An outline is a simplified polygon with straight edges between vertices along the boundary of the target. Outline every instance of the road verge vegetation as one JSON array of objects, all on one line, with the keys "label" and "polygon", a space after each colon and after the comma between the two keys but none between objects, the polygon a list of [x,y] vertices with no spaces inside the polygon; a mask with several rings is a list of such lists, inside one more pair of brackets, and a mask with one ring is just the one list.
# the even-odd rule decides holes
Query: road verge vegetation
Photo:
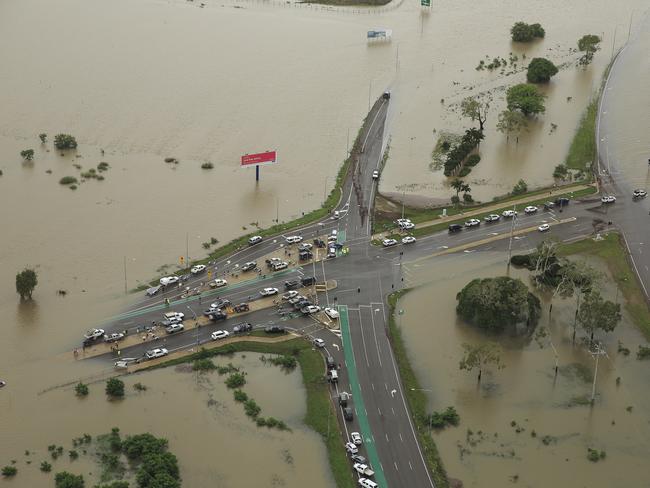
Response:
[{"label": "road verge vegetation", "polygon": [[400,374],[404,392],[420,446],[428,468],[437,488],[449,488],[449,483],[447,475],[433,438],[429,433],[429,415],[427,411],[427,398],[408,359],[408,354],[400,330],[397,325],[395,315],[396,306],[400,298],[411,290],[405,289],[388,295],[389,315],[389,324],[390,340]]},{"label": "road verge vegetation", "polygon": [[216,356],[230,355],[239,352],[253,352],[267,354],[276,354],[282,357],[294,357],[299,364],[303,382],[307,395],[307,411],[303,422],[320,435],[326,447],[331,470],[338,488],[355,488],[355,482],[344,447],[344,438],[339,425],[333,403],[330,398],[328,386],[324,376],[325,367],[322,355],[314,349],[311,343],[301,337],[278,343],[240,342],[229,344],[209,350],[202,350],[194,354],[170,360],[156,365],[149,369],[154,369],[171,366],[183,363],[193,363],[197,360],[205,359]]}]

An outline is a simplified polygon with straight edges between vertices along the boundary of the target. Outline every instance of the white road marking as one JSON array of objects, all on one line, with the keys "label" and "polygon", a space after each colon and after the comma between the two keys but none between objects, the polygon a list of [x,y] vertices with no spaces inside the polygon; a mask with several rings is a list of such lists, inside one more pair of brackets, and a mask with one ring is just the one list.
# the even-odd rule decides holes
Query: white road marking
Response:
[{"label": "white road marking", "polygon": [[401,433],[400,431],[399,435],[401,442],[403,442],[403,438],[401,434]]},{"label": "white road marking", "polygon": [[363,330],[363,324],[361,316],[360,309],[359,310],[359,328],[361,332],[362,340],[364,351],[366,362],[368,367],[370,367],[368,354],[367,351],[367,347],[365,342],[365,338]]}]

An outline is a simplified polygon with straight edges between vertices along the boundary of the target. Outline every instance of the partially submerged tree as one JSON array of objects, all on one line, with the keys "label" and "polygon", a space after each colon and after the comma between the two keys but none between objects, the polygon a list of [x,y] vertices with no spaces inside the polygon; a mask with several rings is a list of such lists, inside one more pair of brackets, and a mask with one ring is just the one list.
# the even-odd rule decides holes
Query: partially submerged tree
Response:
[{"label": "partially submerged tree", "polygon": [[578,40],[578,50],[584,53],[579,60],[579,64],[586,66],[592,62],[594,54],[600,49],[599,44],[601,42],[601,38],[598,35],[585,35]]},{"label": "partially submerged tree", "polygon": [[456,191],[455,199],[456,203],[460,201],[459,197],[459,193],[462,192],[466,194],[472,191],[469,185],[467,184],[462,180],[458,178],[456,178],[451,182],[450,186]]},{"label": "partially submerged tree", "polygon": [[41,133],[39,134],[39,138],[41,142],[41,143],[45,143],[47,139],[47,134],[45,133]]},{"label": "partially submerged tree", "polygon": [[33,159],[34,155],[34,150],[32,149],[27,149],[20,152],[20,156],[25,160],[27,161],[31,161]]},{"label": "partially submerged tree", "polygon": [[77,142],[74,136],[67,134],[56,134],[54,140],[54,144],[56,148],[60,150],[67,149],[73,149],[77,147]]},{"label": "partially submerged tree", "polygon": [[540,39],[545,37],[545,31],[539,23],[529,24],[520,21],[515,23],[511,29],[511,37],[514,42],[530,42],[538,38]]},{"label": "partially submerged tree", "polygon": [[27,268],[20,272],[16,274],[16,291],[21,296],[21,300],[28,299],[32,299],[32,294],[34,290],[38,283],[37,274],[33,269]]},{"label": "partially submerged tree", "polygon": [[509,110],[517,110],[527,116],[542,113],[545,111],[545,107],[544,103],[545,95],[544,95],[538,91],[537,87],[531,84],[518,84],[508,88],[506,96],[507,106]]},{"label": "partially submerged tree", "polygon": [[519,195],[527,192],[528,189],[527,184],[524,179],[520,179],[514,186],[512,192],[511,190],[512,195]]},{"label": "partially submerged tree", "polygon": [[484,131],[484,125],[486,121],[489,108],[489,102],[480,100],[474,97],[468,97],[461,101],[461,111],[462,115],[471,119],[471,120],[479,123],[479,130]]},{"label": "partially submerged tree", "polygon": [[108,396],[116,398],[120,398],[124,396],[124,382],[117,378],[111,378],[107,380],[106,385],[105,391]]},{"label": "partially submerged tree", "polygon": [[463,343],[462,345],[464,352],[463,356],[459,364],[460,369],[470,372],[475,369],[478,369],[478,383],[481,380],[483,369],[490,365],[495,365],[499,370],[506,366],[501,363],[501,349],[498,344],[491,342],[487,342],[480,344],[473,344]]},{"label": "partially submerged tree", "polygon": [[579,324],[586,332],[590,334],[590,342],[593,342],[594,334],[597,329],[607,332],[613,331],[621,320],[620,304],[612,302],[603,298],[598,290],[592,290],[585,295],[584,300],[578,311],[577,318]]},{"label": "partially submerged tree", "polygon": [[511,134],[516,136],[516,141],[518,144],[519,136],[522,130],[527,129],[528,122],[524,114],[515,110],[504,110],[499,115],[497,126],[497,130],[505,134],[508,141]]},{"label": "partially submerged tree", "polygon": [[527,81],[530,83],[544,83],[549,81],[551,77],[558,73],[558,68],[549,60],[545,58],[533,58],[529,64],[527,70]]}]

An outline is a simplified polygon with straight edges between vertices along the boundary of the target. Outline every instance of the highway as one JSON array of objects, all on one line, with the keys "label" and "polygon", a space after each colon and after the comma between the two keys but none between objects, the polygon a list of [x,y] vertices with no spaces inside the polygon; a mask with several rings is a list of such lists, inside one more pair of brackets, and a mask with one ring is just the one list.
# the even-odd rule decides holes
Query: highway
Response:
[{"label": "highway", "polygon": [[[249,281],[210,292],[210,296],[179,298],[180,288],[173,288],[153,297],[146,297],[102,325],[108,332],[141,330],[153,321],[160,321],[163,312],[170,310],[199,315],[216,296],[229,299],[234,304],[257,299],[261,288],[277,286],[282,294],[284,280],[302,276],[315,276],[319,282],[335,279],[338,287],[326,293],[319,293],[318,299],[321,306],[337,306],[341,315],[341,338],[312,317],[298,316],[291,318],[274,306],[247,314],[240,319],[231,319],[149,341],[121,350],[121,357],[140,357],[147,349],[164,346],[170,350],[192,348],[210,340],[210,333],[219,329],[231,330],[237,322],[247,321],[260,328],[270,324],[282,324],[301,334],[325,339],[325,352],[342,365],[339,382],[331,386],[332,400],[336,406],[339,391],[351,392],[354,421],[346,423],[339,408],[339,420],[347,437],[352,430],[360,432],[365,442],[360,450],[376,471],[375,480],[382,487],[434,487],[414,430],[387,332],[386,295],[407,285],[403,264],[465,247],[483,250],[512,248],[514,253],[532,249],[541,240],[550,236],[565,240],[593,234],[594,230],[607,228],[607,223],[595,222],[605,210],[598,196],[584,202],[573,202],[561,212],[540,211],[531,215],[520,214],[516,221],[505,219],[452,234],[443,231],[418,239],[417,243],[386,248],[370,245],[370,219],[376,184],[371,172],[379,166],[385,141],[384,126],[390,100],[379,99],[368,116],[370,125],[362,135],[364,150],[344,185],[342,199],[337,209],[342,217],[337,220],[330,218],[290,232],[303,236],[306,241],[336,229],[349,249],[349,254],[303,267],[297,265],[276,274],[252,273]],[[210,265],[212,277],[227,277],[245,262],[258,260],[272,251],[284,256],[285,242],[282,235],[240,250]],[[208,278],[204,275],[191,278],[184,286],[194,286]],[[536,230],[541,223],[551,223],[551,231],[542,234]],[[612,214],[623,205],[620,201],[606,210]],[[104,355],[91,360],[107,362],[111,355]],[[166,298],[171,299],[170,307],[163,304]],[[293,254],[297,245],[288,246]]]}]

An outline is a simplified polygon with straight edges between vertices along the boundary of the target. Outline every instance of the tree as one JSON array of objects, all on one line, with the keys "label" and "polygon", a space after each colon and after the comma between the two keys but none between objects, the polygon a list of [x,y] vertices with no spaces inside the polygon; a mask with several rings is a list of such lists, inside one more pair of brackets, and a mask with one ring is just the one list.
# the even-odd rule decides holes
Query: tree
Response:
[{"label": "tree", "polygon": [[550,60],[543,58],[533,58],[529,64],[527,70],[527,81],[530,83],[544,83],[549,81],[551,77],[558,73],[558,69]]},{"label": "tree", "polygon": [[83,397],[88,395],[89,393],[89,389],[87,385],[81,382],[79,382],[75,387],[75,392],[77,396]]},{"label": "tree", "polygon": [[577,317],[578,322],[583,329],[590,334],[590,341],[593,342],[594,333],[598,328],[605,332],[609,332],[613,331],[621,320],[620,304],[603,299],[599,291],[592,290],[586,294],[583,302],[580,306]]},{"label": "tree", "polygon": [[530,42],[537,38],[545,38],[545,31],[539,23],[531,24],[527,24],[521,21],[515,23],[511,29],[511,34],[513,42]]},{"label": "tree", "polygon": [[485,137],[484,133],[483,133],[482,129],[471,128],[466,130],[464,138],[468,143],[474,146],[478,146]]},{"label": "tree", "polygon": [[579,64],[586,66],[592,62],[594,54],[601,48],[597,45],[601,42],[601,38],[598,35],[585,35],[578,40],[578,47],[579,51],[584,52],[583,56],[579,60]]},{"label": "tree", "polygon": [[507,106],[509,110],[518,110],[526,116],[539,114],[545,112],[545,107],[544,103],[545,95],[544,95],[538,91],[537,87],[531,84],[520,84],[512,86],[508,89],[506,94]]},{"label": "tree", "polygon": [[456,309],[457,313],[463,320],[480,328],[494,332],[501,332],[507,327],[522,324],[529,326],[535,326],[539,318],[541,306],[538,298],[529,292],[525,284],[519,279],[503,276],[494,278],[475,279],[468,283],[457,295],[458,303]]},{"label": "tree", "polygon": [[560,164],[555,167],[555,168],[553,172],[553,178],[557,179],[566,180],[569,175],[568,167],[564,164]]},{"label": "tree", "polygon": [[162,452],[168,447],[168,441],[163,438],[157,438],[149,433],[144,433],[139,435],[129,436],[122,443],[122,450],[129,459],[136,461],[149,454]]},{"label": "tree", "polygon": [[45,133],[41,133],[39,134],[39,138],[41,142],[41,143],[45,143],[47,139],[47,134]]},{"label": "tree", "polygon": [[136,476],[137,483],[140,488],[175,488],[180,487],[179,479],[180,475],[176,456],[168,452],[162,452],[148,454],[142,457],[142,460]]},{"label": "tree", "polygon": [[528,189],[527,184],[523,179],[520,179],[517,183],[513,188],[511,192],[512,195],[519,195],[527,192]]},{"label": "tree", "polygon": [[528,121],[522,112],[511,110],[505,110],[500,113],[497,125],[497,130],[505,134],[506,134],[508,142],[510,134],[516,135],[516,141],[518,144],[519,135],[522,130],[527,128]]},{"label": "tree", "polygon": [[25,268],[25,269],[16,275],[16,291],[21,296],[21,300],[28,299],[32,299],[32,294],[34,290],[38,283],[37,274],[34,270],[29,268]]},{"label": "tree", "polygon": [[124,397],[124,385],[123,381],[122,381],[117,378],[109,378],[106,383],[106,388],[105,390],[107,395],[113,397]]},{"label": "tree", "polygon": [[56,474],[55,477],[55,488],[84,488],[85,484],[84,479],[82,475],[75,475],[68,472],[64,471]]},{"label": "tree", "polygon": [[461,101],[461,112],[464,117],[467,117],[474,121],[479,123],[479,129],[482,133],[484,129],[484,125],[486,121],[489,108],[489,102],[483,102],[474,97],[468,97]]},{"label": "tree", "polygon": [[27,161],[31,161],[33,159],[34,155],[34,150],[32,149],[27,149],[20,152],[20,156],[25,160]]},{"label": "tree", "polygon": [[463,356],[459,364],[460,369],[470,372],[474,369],[478,369],[478,383],[481,379],[483,369],[492,363],[499,369],[505,367],[501,362],[501,356],[500,358],[501,349],[498,344],[491,342],[485,342],[485,343],[473,345],[474,344],[463,343],[462,345],[464,352]]},{"label": "tree", "polygon": [[67,149],[73,149],[77,147],[77,143],[76,139],[72,135],[66,134],[56,134],[54,140],[54,144],[56,148],[60,150]]}]

